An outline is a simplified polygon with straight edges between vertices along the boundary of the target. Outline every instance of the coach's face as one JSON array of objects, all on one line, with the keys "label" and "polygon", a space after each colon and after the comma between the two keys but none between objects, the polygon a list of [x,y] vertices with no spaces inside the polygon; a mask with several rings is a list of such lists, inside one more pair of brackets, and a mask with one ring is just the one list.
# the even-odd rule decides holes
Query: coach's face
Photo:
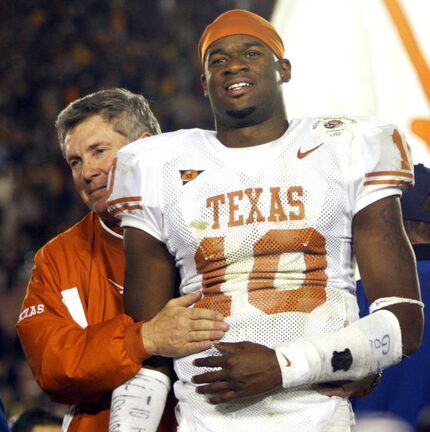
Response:
[{"label": "coach's face", "polygon": [[107,190],[108,174],[115,156],[119,149],[126,145],[128,141],[126,137],[114,130],[113,126],[99,115],[94,115],[76,126],[66,135],[64,149],[67,162],[71,168],[74,184],[85,204],[93,211],[101,217],[106,219],[110,219],[107,210],[107,199],[109,194]]}]

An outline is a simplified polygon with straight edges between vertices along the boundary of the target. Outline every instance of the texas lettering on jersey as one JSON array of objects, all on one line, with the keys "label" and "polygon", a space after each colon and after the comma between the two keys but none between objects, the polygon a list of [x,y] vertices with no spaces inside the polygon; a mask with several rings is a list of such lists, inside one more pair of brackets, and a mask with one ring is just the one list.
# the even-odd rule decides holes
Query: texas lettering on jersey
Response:
[{"label": "texas lettering on jersey", "polygon": [[29,318],[38,314],[42,314],[45,310],[45,308],[44,304],[37,304],[39,305],[34,305],[24,309],[20,314],[18,318],[18,322],[19,322],[27,318]]},{"label": "texas lettering on jersey", "polygon": [[[284,203],[281,198],[281,187],[261,188],[249,188],[225,193],[207,198],[206,203],[206,207],[212,209],[213,220],[212,223],[212,229],[220,229],[220,209],[225,206],[228,210],[229,217],[227,224],[228,227],[234,227],[257,222],[278,222],[290,220],[302,220],[305,216],[305,206],[300,198],[304,195],[302,186],[292,186],[287,189],[287,199]],[[260,200],[270,201],[269,212],[265,215],[259,206]],[[244,200],[252,206],[247,214],[243,213],[240,208],[240,205]]]}]

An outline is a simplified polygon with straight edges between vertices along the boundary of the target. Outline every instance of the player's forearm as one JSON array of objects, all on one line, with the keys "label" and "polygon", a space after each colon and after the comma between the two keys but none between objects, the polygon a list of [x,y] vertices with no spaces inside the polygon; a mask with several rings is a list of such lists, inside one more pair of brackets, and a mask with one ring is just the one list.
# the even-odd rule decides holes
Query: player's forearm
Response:
[{"label": "player's forearm", "polygon": [[385,308],[395,314],[399,321],[402,337],[402,349],[404,357],[414,354],[420,348],[423,338],[424,320],[423,309],[415,304],[405,303],[394,304]]},{"label": "player's forearm", "polygon": [[382,299],[394,299],[394,303],[389,304],[385,303],[384,308],[393,312],[398,319],[402,334],[403,354],[408,355],[416,351],[420,347],[423,331],[423,320],[422,309],[413,304],[398,301],[398,299],[410,299],[418,302],[421,298],[414,253],[402,225],[399,199],[395,195],[380,200],[360,211],[354,218],[353,229],[354,249],[362,280],[364,290],[370,303],[380,303]]},{"label": "player's forearm", "polygon": [[[402,346],[402,332],[397,316],[387,310],[379,310],[374,313],[351,324],[338,332],[288,343],[275,347],[282,374],[284,388],[294,387],[299,385],[342,380],[359,380],[370,374],[391,366],[399,362],[404,354]],[[413,308],[420,309],[419,304],[413,304]]]},{"label": "player's forearm", "polygon": [[196,359],[193,363],[199,367],[219,368],[193,377],[193,382],[200,385],[196,391],[202,394],[210,394],[209,402],[216,404],[239,398],[254,396],[272,391],[281,386],[287,389],[305,385],[310,385],[318,383],[361,379],[375,372],[398,362],[402,356],[401,332],[397,318],[390,311],[377,311],[372,315],[359,320],[335,332],[287,342],[271,349],[262,345],[248,342],[240,342],[229,344],[221,343],[216,345],[223,355]]}]

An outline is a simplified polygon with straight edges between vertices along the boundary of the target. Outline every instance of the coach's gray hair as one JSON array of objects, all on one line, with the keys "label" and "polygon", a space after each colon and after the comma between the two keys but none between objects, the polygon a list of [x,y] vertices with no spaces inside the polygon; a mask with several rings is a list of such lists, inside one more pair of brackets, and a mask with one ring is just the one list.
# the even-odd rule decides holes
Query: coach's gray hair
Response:
[{"label": "coach's gray hair", "polygon": [[72,102],[58,115],[55,124],[61,149],[64,155],[64,146],[66,135],[75,127],[87,119],[94,115],[99,115],[105,120],[112,124],[115,131],[123,135],[131,142],[140,138],[143,133],[147,131],[153,134],[161,134],[160,126],[149,106],[148,101],[141,95],[135,94],[125,89],[117,88],[112,88],[99,91],[88,95]]}]

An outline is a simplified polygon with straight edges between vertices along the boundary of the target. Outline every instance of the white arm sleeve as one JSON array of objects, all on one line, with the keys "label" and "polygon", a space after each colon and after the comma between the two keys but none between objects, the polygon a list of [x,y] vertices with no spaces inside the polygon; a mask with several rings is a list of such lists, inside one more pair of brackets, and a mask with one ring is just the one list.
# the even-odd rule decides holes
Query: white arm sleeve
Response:
[{"label": "white arm sleeve", "polygon": [[402,340],[400,327],[397,317],[391,312],[387,310],[381,310],[356,321],[338,332],[286,343],[275,347],[275,350],[282,373],[283,387],[288,388],[300,385],[342,380],[358,380],[370,374],[400,362],[402,355]]},{"label": "white arm sleeve", "polygon": [[163,413],[167,396],[170,389],[170,379],[163,373],[149,369],[142,368],[134,377],[114,390],[112,395],[110,421],[109,426],[109,432],[126,432],[135,431],[156,432]]}]

